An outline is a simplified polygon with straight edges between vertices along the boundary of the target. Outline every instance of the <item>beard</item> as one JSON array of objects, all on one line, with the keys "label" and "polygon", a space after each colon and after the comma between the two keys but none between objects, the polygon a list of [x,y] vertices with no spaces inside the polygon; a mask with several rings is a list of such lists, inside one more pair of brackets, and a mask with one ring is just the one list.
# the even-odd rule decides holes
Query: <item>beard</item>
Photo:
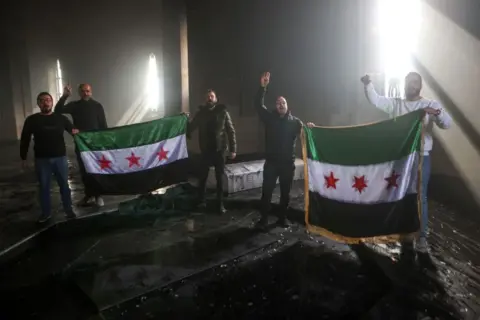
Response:
[{"label": "beard", "polygon": [[419,96],[420,94],[420,90],[415,88],[410,88],[412,89],[407,89],[405,93],[405,97],[408,98],[414,98]]},{"label": "beard", "polygon": [[50,113],[52,109],[51,107],[49,108],[41,108],[40,111],[41,113],[46,114]]}]

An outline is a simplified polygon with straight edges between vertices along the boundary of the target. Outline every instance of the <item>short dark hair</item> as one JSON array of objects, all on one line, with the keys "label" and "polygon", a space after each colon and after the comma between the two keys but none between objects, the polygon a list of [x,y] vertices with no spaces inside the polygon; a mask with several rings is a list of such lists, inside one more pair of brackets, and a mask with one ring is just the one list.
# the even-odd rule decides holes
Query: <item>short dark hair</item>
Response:
[{"label": "short dark hair", "polygon": [[210,93],[214,93],[216,96],[216,91],[213,89],[207,89],[206,93],[209,94]]},{"label": "short dark hair", "polygon": [[37,102],[39,101],[40,97],[47,95],[53,100],[53,99],[52,95],[48,92],[40,92],[37,96]]},{"label": "short dark hair", "polygon": [[413,72],[409,72],[406,76],[405,78],[412,76],[417,76],[422,82],[422,76],[417,72],[411,71]]}]

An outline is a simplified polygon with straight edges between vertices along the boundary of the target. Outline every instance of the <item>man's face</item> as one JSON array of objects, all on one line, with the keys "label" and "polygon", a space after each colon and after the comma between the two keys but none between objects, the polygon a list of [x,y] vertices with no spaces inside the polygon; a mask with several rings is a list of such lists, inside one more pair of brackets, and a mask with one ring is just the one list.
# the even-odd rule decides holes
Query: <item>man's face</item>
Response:
[{"label": "man's face", "polygon": [[217,98],[215,92],[208,92],[206,96],[206,103],[210,105],[215,105],[217,102]]},{"label": "man's face", "polygon": [[53,106],[53,102],[52,98],[48,95],[43,95],[39,97],[37,101],[37,104],[40,109],[42,113],[47,113],[51,112]]},{"label": "man's face", "polygon": [[92,90],[90,85],[81,85],[83,86],[79,87],[79,95],[82,100],[88,100],[91,98],[92,94]]},{"label": "man's face", "polygon": [[405,95],[408,99],[408,97],[412,98],[417,97],[419,96],[422,88],[422,81],[419,75],[415,74],[409,74],[405,79]]},{"label": "man's face", "polygon": [[278,97],[276,101],[276,108],[277,112],[281,115],[285,115],[288,111],[288,107],[286,99],[283,97]]}]

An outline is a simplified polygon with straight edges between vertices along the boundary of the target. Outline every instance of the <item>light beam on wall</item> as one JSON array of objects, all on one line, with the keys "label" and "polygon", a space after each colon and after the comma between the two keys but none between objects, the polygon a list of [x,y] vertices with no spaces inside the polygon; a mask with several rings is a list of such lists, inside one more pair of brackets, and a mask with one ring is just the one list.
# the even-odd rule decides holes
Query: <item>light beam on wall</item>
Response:
[{"label": "light beam on wall", "polygon": [[62,96],[63,92],[63,81],[61,65],[59,59],[57,59],[56,64],[56,70],[55,74],[56,80],[56,98],[58,99]]},{"label": "light beam on wall", "polygon": [[153,111],[158,111],[159,106],[160,102],[160,83],[158,74],[158,70],[156,58],[152,52],[149,57],[148,70],[145,93],[146,97],[146,107]]},{"label": "light beam on wall", "polygon": [[412,57],[417,48],[418,35],[420,30],[421,22],[421,7],[420,0],[378,0],[378,29],[380,36],[380,48],[383,68],[385,75],[385,88],[388,88],[392,79],[398,79],[402,88],[403,86],[403,80],[406,74],[413,70]]}]

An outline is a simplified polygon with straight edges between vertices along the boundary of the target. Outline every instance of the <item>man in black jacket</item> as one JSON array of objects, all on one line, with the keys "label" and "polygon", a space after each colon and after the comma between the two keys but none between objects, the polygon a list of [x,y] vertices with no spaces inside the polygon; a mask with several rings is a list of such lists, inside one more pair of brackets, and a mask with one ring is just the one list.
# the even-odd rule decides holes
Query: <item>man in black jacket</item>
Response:
[{"label": "man in black jacket", "polygon": [[223,203],[223,177],[225,165],[225,152],[229,152],[230,158],[234,159],[236,155],[236,138],[234,126],[231,118],[224,104],[219,104],[217,98],[215,91],[211,89],[207,91],[205,104],[201,106],[189,124],[188,129],[187,136],[190,137],[192,132],[198,128],[199,130],[199,142],[202,161],[199,182],[199,207],[206,207],[205,196],[205,190],[210,166],[214,166],[215,170],[217,198],[217,208],[220,214],[226,212]]},{"label": "man in black jacket", "polygon": [[[277,177],[279,180],[281,197],[280,198],[280,210],[278,224],[284,227],[288,226],[288,222],[286,216],[290,198],[290,192],[294,177],[296,140],[300,133],[303,125],[301,121],[292,115],[288,108],[287,100],[281,96],[276,99],[276,110],[270,111],[265,107],[264,102],[265,93],[270,80],[270,72],[265,72],[261,78],[261,86],[258,91],[255,100],[255,106],[262,122],[265,124],[266,132],[266,152],[263,176],[262,195],[262,207],[261,211],[262,217],[258,223],[258,227],[265,228],[268,222],[268,214],[270,210],[272,195],[276,185]],[[307,123],[307,126],[312,127],[314,123]]]},{"label": "man in black jacket", "polygon": [[[70,114],[72,117],[73,123],[76,128],[81,131],[85,131],[106,129],[108,127],[103,106],[97,101],[92,98],[92,87],[88,84],[80,84],[78,88],[79,95],[81,99],[76,101],[72,101],[65,105],[66,101],[72,92],[71,86],[67,85],[64,89],[63,94],[55,106],[54,112],[58,114]],[[91,188],[81,161],[80,152],[76,149],[77,161],[79,164],[81,176],[85,191],[85,195],[80,204],[80,205],[84,206],[89,204],[90,201],[94,196],[96,205],[100,207],[104,205],[103,199]]]}]

